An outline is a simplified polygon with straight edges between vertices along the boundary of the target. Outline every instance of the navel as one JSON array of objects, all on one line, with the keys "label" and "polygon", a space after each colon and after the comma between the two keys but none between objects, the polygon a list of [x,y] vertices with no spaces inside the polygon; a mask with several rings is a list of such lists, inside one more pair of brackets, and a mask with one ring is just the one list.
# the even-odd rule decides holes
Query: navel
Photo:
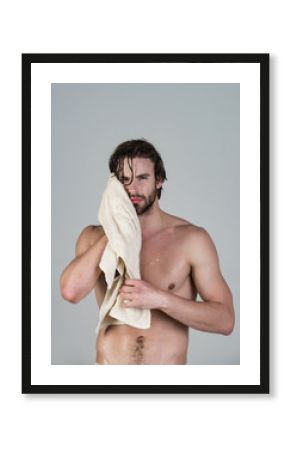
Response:
[{"label": "navel", "polygon": [[174,283],[170,283],[168,287],[169,290],[173,290],[175,288],[175,284]]},{"label": "navel", "polygon": [[137,343],[140,348],[143,348],[144,346],[144,338],[145,340],[144,336],[138,336],[138,338],[136,340]]},{"label": "navel", "polygon": [[143,353],[142,350],[144,347],[144,340],[145,340],[144,336],[138,336],[136,340],[136,345],[134,349],[133,356],[132,354],[135,364],[142,364],[143,357]]}]

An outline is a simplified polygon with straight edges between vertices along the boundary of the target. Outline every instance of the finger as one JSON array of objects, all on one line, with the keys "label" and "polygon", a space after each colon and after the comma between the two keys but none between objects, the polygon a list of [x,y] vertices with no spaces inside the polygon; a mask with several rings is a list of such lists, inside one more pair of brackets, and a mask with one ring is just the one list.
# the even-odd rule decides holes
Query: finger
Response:
[{"label": "finger", "polygon": [[133,286],[122,286],[119,290],[120,293],[131,293],[133,292],[132,287]]},{"label": "finger", "polygon": [[133,298],[133,294],[131,293],[121,293],[120,292],[119,297],[123,302],[123,300],[127,300],[131,301],[135,298]]},{"label": "finger", "polygon": [[125,306],[129,306],[132,302],[132,300],[130,300],[127,298],[122,300],[122,304]]},{"label": "finger", "polygon": [[126,299],[124,300],[123,300],[122,304],[124,308],[127,308],[138,307],[138,305],[135,301],[127,299]]},{"label": "finger", "polygon": [[124,283],[124,285],[129,286],[133,286],[137,285],[140,280],[134,279],[126,279]]}]

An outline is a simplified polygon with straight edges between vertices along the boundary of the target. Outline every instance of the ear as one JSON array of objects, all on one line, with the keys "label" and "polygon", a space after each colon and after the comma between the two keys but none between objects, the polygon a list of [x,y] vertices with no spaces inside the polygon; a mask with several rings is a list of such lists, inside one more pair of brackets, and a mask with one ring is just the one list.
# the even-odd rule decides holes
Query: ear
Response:
[{"label": "ear", "polygon": [[161,188],[161,187],[163,184],[164,180],[156,180],[156,187],[157,189]]}]

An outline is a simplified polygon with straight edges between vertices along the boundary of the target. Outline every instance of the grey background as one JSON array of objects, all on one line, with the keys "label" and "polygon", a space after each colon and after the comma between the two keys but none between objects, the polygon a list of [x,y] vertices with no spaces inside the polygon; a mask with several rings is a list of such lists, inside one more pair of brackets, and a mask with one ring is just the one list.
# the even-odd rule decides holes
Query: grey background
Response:
[{"label": "grey background", "polygon": [[113,150],[120,142],[130,139],[143,137],[151,142],[161,154],[165,164],[168,180],[165,184],[160,203],[162,209],[207,229],[214,241],[218,251],[222,272],[233,293],[236,316],[235,330],[229,337],[190,329],[190,341],[187,364],[240,364],[239,291],[239,237],[240,215],[239,191],[240,93],[239,84],[52,84],[52,208],[51,212],[52,242],[52,256],[51,279],[52,285],[51,364],[93,364],[95,360],[95,329],[98,319],[98,308],[93,293],[75,306],[62,299],[59,288],[59,278],[63,269],[74,257],[75,242],[81,230],[88,224],[96,224],[99,202],[109,174],[108,159]]}]

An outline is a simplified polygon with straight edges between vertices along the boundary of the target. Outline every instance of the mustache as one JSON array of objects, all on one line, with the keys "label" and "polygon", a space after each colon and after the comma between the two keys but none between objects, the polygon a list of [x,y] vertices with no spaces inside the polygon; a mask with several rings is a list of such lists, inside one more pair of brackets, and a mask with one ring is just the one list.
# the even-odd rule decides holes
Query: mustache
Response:
[{"label": "mustache", "polygon": [[137,194],[135,195],[129,195],[129,196],[130,199],[134,198],[138,198],[143,199],[146,197],[142,196],[141,196]]}]

